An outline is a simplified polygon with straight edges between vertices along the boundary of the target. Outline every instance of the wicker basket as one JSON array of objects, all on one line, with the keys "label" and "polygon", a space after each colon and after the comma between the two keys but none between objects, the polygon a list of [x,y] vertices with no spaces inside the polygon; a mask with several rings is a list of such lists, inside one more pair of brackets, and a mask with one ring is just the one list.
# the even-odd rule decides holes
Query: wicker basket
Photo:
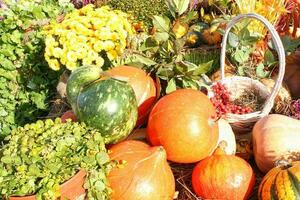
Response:
[{"label": "wicker basket", "polygon": [[[240,94],[248,88],[255,88],[264,99],[266,100],[261,111],[251,113],[242,115],[228,113],[225,117],[230,124],[232,125],[233,129],[239,132],[250,131],[253,127],[256,122],[263,117],[269,114],[273,106],[275,98],[279,92],[283,79],[285,71],[285,53],[283,45],[279,36],[272,24],[263,17],[257,14],[250,13],[248,14],[242,14],[235,17],[228,25],[225,31],[222,43],[220,62],[221,68],[221,79],[219,82],[225,85],[228,89],[231,95],[231,100],[234,100],[240,96]],[[249,18],[253,18],[258,20],[262,22],[268,29],[272,37],[273,42],[279,57],[279,71],[277,79],[273,89],[270,93],[265,86],[260,81],[252,79],[248,77],[235,76],[228,78],[225,77],[225,67],[226,45],[228,37],[230,31],[235,25],[237,23],[244,19],[248,19]],[[212,97],[212,93],[208,96]]]}]

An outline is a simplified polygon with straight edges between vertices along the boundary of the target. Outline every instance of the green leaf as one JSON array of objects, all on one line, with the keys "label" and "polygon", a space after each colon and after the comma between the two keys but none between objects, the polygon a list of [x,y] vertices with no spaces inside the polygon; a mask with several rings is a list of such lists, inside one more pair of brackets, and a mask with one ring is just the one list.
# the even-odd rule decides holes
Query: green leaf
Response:
[{"label": "green leaf", "polygon": [[173,0],[166,0],[166,3],[169,11],[173,17],[174,18],[176,18],[177,7]]},{"label": "green leaf", "polygon": [[270,50],[268,50],[265,52],[264,59],[264,65],[271,66],[269,65],[274,65],[276,62],[276,60],[273,54]]},{"label": "green leaf", "polygon": [[109,162],[110,159],[107,153],[105,152],[100,152],[96,154],[96,159],[99,165],[102,165]]},{"label": "green leaf", "polygon": [[[0,66],[2,66],[2,68],[7,70],[11,71],[15,69],[16,69],[15,66],[11,60],[4,58],[0,60]],[[1,73],[0,75],[1,77]]]},{"label": "green leaf", "polygon": [[[293,39],[289,37],[291,36],[286,35],[282,37],[281,36],[281,40],[283,44],[285,51],[286,55],[288,55],[295,51],[300,45],[300,39]],[[268,45],[271,49],[275,50],[275,46],[273,42],[273,40],[271,40],[268,44]]]},{"label": "green leaf", "polygon": [[136,60],[136,62],[142,63],[143,64],[147,66],[149,66],[156,65],[157,63],[151,59],[143,56],[141,55],[136,54],[135,56]]},{"label": "green leaf", "polygon": [[158,46],[158,42],[156,41],[154,37],[148,37],[145,42],[144,41],[140,49],[141,51],[145,51],[153,48]]},{"label": "green leaf", "polygon": [[268,77],[270,73],[264,70],[264,67],[263,63],[259,63],[256,69],[256,73],[259,78],[264,78]]},{"label": "green leaf", "polygon": [[174,71],[170,68],[164,67],[160,67],[157,71],[157,73],[156,73],[161,79],[165,80],[169,80],[169,78],[174,76]]},{"label": "green leaf", "polygon": [[206,63],[204,63],[199,65],[197,69],[194,71],[193,75],[198,76],[202,74],[206,74],[212,67],[214,61],[210,61]]},{"label": "green leaf", "polygon": [[13,161],[12,157],[7,155],[8,156],[4,156],[1,158],[1,162],[5,163],[6,164],[11,164]]},{"label": "green leaf", "polygon": [[235,34],[230,32],[228,36],[228,42],[231,47],[236,48],[238,46],[239,42],[239,38]]},{"label": "green leaf", "polygon": [[169,32],[170,28],[170,19],[166,17],[158,16],[153,16],[153,24],[155,28],[156,28],[158,32]]},{"label": "green leaf", "polygon": [[178,14],[181,15],[185,12],[187,11],[190,1],[191,0],[179,0],[178,10]]},{"label": "green leaf", "polygon": [[172,78],[168,83],[166,90],[167,95],[168,94],[176,90],[177,89],[176,86],[176,82],[174,78]]},{"label": "green leaf", "polygon": [[42,19],[46,17],[44,13],[43,12],[42,7],[34,7],[32,12],[34,17],[38,19]]},{"label": "green leaf", "polygon": [[186,88],[197,89],[195,90],[199,89],[199,85],[197,84],[195,80],[186,78],[183,78],[182,83],[183,81],[183,88]]},{"label": "green leaf", "polygon": [[239,63],[243,63],[247,61],[248,61],[249,57],[250,57],[249,53],[242,50],[238,50],[234,53],[233,57],[235,61]]},{"label": "green leaf", "polygon": [[169,38],[169,34],[167,32],[163,32],[161,33],[159,32],[155,34],[155,39],[159,42],[164,42],[168,40]]},{"label": "green leaf", "polygon": [[42,94],[34,92],[31,95],[31,99],[37,107],[37,108],[42,109],[46,109],[46,106],[45,101],[46,97],[45,94]]}]

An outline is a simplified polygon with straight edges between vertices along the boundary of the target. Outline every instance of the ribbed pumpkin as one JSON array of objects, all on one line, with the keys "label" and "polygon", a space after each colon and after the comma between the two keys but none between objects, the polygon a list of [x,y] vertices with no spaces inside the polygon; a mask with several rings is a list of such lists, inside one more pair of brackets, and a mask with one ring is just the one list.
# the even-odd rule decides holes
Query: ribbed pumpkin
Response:
[{"label": "ribbed pumpkin", "polygon": [[213,155],[203,160],[198,163],[193,171],[192,178],[192,185],[194,190],[197,195],[203,199],[210,200],[214,199],[223,200],[246,200],[249,196],[253,188],[255,181],[254,173],[250,165],[243,159],[233,155],[225,155],[225,152],[221,148],[217,148]]},{"label": "ribbed pumpkin", "polygon": [[277,163],[277,166],[268,172],[263,179],[260,185],[258,195],[259,200],[299,200],[300,198],[300,161],[289,163],[285,161],[281,161]]},{"label": "ribbed pumpkin", "polygon": [[172,200],[175,192],[175,180],[171,169],[166,159],[166,151],[161,147],[151,147],[145,143],[139,141],[129,140],[116,144],[109,149],[109,154],[111,159],[119,164],[114,168],[113,168],[108,177],[112,193],[111,200]]}]

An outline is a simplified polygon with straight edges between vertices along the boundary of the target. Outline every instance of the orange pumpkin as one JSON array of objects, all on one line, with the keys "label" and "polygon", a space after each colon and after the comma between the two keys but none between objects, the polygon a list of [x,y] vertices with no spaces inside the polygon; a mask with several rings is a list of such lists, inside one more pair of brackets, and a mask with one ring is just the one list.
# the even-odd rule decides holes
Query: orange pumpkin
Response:
[{"label": "orange pumpkin", "polygon": [[217,144],[219,134],[218,133],[218,125],[213,118],[216,114],[215,109],[207,96],[199,91],[191,89],[181,89],[163,97],[154,107],[150,114],[147,129],[147,137],[151,144],[156,146],[160,145],[163,146],[167,153],[168,160],[180,163],[193,163],[201,160],[210,155],[213,151]]},{"label": "orange pumpkin", "polygon": [[110,148],[110,158],[118,164],[110,173],[108,177],[110,185],[113,191],[111,198],[113,200],[172,200],[175,193],[175,182],[173,174],[170,167],[167,162],[166,157],[166,153],[162,147],[152,147],[142,142],[132,140],[130,141],[125,141],[115,145]]},{"label": "orange pumpkin", "polygon": [[204,199],[211,199],[234,200],[246,200],[250,194],[253,188],[255,181],[254,173],[250,165],[243,159],[233,155],[225,155],[224,151],[219,148],[217,148],[213,155],[199,162],[193,171],[192,178],[192,183],[195,193],[199,196]]},{"label": "orange pumpkin", "polygon": [[140,126],[144,124],[147,120],[149,114],[156,100],[156,88],[155,84],[153,80],[146,72],[141,69],[135,67],[127,66],[121,66],[113,68],[106,72],[114,78],[125,81],[130,85],[131,85],[135,93],[137,99],[138,105],[138,117],[137,126]]},{"label": "orange pumpkin", "polygon": [[258,196],[259,200],[271,200],[275,199],[294,200],[300,200],[300,161],[289,163],[285,161],[280,161],[277,166],[268,172],[263,179],[259,187]]}]

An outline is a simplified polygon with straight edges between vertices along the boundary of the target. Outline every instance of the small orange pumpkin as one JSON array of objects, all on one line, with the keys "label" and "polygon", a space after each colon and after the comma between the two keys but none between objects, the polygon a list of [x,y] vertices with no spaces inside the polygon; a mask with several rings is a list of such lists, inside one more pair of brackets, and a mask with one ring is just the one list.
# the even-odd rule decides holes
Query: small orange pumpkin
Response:
[{"label": "small orange pumpkin", "polygon": [[259,200],[271,200],[275,199],[296,200],[300,200],[300,161],[290,163],[286,161],[280,161],[276,163],[277,166],[268,172],[263,179],[259,187],[258,196]]},{"label": "small orange pumpkin", "polygon": [[211,199],[234,200],[246,200],[249,196],[253,188],[255,181],[254,173],[250,165],[243,159],[233,155],[226,155],[221,148],[217,148],[213,155],[203,160],[198,163],[193,171],[192,178],[192,185],[194,190],[197,195],[204,199]]}]

